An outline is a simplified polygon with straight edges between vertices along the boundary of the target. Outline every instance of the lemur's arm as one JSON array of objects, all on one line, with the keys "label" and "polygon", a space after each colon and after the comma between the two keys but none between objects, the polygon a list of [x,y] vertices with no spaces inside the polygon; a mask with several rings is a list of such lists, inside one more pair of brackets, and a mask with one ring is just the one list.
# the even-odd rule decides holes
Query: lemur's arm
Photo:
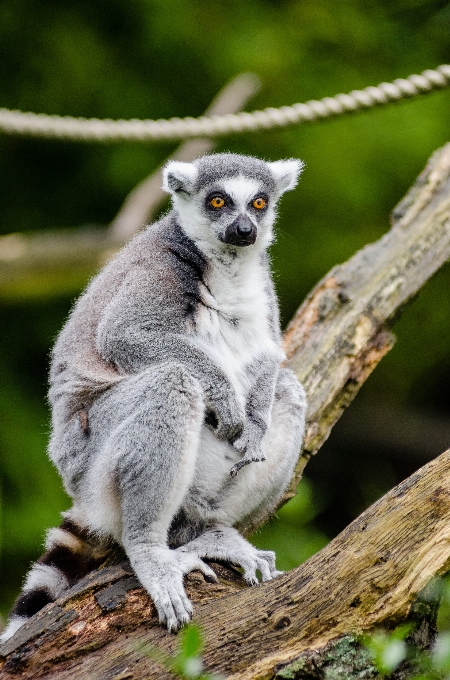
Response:
[{"label": "lemur's arm", "polygon": [[235,391],[224,372],[207,354],[194,344],[194,341],[180,324],[183,315],[179,309],[173,291],[167,295],[167,302],[156,309],[152,304],[150,296],[145,296],[145,280],[136,276],[123,284],[114,298],[104,311],[97,332],[96,340],[97,348],[103,358],[117,366],[121,371],[135,373],[144,369],[155,363],[176,361],[184,365],[199,382],[204,392],[207,417],[206,423],[220,439],[231,439],[240,433],[244,427],[245,414],[237,399]]},{"label": "lemur's arm", "polygon": [[261,461],[265,459],[261,446],[261,442],[269,424],[273,402],[280,361],[280,356],[261,355],[254,360],[247,370],[251,378],[252,387],[248,396],[246,406],[246,419],[244,429],[241,435],[234,441],[233,446],[244,453],[242,460],[235,464],[231,470],[231,475],[234,476],[244,466],[255,461]]},{"label": "lemur's arm", "polygon": [[262,439],[269,425],[271,412],[280,365],[284,357],[281,347],[281,339],[278,304],[270,272],[269,260],[267,254],[264,257],[266,272],[265,290],[268,298],[269,310],[269,331],[276,343],[281,348],[278,355],[263,354],[255,358],[246,370],[252,386],[247,399],[246,408],[246,421],[244,430],[241,436],[234,441],[234,447],[245,454],[242,458],[231,470],[232,477],[244,466],[254,461],[261,461],[266,459],[261,447]]}]

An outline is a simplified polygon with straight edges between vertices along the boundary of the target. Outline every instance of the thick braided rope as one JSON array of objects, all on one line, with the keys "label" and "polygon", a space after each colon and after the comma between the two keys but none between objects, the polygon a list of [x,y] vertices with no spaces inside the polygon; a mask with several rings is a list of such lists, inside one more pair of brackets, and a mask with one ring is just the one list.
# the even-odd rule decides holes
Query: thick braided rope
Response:
[{"label": "thick braided rope", "polygon": [[155,120],[106,120],[68,117],[21,112],[16,110],[0,109],[0,133],[93,142],[136,141],[142,142],[176,140],[199,137],[213,137],[287,126],[329,118],[387,104],[450,86],[450,65],[442,65],[433,70],[426,70],[419,75],[415,75],[344,94],[278,108],[268,108],[263,110],[233,114]]}]

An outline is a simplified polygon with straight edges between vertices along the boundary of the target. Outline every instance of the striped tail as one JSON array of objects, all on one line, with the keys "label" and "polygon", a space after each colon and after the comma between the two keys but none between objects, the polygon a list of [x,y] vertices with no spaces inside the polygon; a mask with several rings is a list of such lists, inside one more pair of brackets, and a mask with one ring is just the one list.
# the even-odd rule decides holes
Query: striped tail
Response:
[{"label": "striped tail", "polygon": [[86,529],[78,525],[69,518],[65,518],[60,527],[51,529],[47,533],[45,545],[46,551],[42,557],[34,563],[27,575],[22,592],[17,599],[10,614],[7,626],[0,637],[1,644],[7,640],[31,617],[46,605],[56,600],[70,587],[102,562],[109,551],[104,544]]}]

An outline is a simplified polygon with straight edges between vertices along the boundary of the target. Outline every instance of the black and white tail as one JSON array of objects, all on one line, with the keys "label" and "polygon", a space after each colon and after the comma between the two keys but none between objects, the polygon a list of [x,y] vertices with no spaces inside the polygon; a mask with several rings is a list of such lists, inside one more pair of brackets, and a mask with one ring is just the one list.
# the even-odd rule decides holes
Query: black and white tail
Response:
[{"label": "black and white tail", "polygon": [[45,544],[46,550],[43,556],[36,561],[28,573],[21,593],[17,599],[10,614],[7,626],[0,637],[0,642],[5,642],[32,616],[49,603],[59,598],[67,589],[100,564],[108,552],[102,544],[86,529],[78,525],[67,517],[61,525],[48,531]]}]

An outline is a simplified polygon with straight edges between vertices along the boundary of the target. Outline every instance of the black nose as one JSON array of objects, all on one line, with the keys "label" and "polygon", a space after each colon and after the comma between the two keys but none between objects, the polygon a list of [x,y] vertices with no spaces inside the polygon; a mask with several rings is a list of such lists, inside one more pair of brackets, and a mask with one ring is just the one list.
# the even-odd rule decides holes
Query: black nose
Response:
[{"label": "black nose", "polygon": [[241,215],[235,220],[236,230],[237,234],[241,236],[248,236],[253,232],[254,226],[251,220],[247,216]]},{"label": "black nose", "polygon": [[224,236],[220,238],[226,243],[239,246],[244,246],[251,245],[255,242],[257,234],[257,228],[249,217],[245,215],[239,215],[226,229]]}]

